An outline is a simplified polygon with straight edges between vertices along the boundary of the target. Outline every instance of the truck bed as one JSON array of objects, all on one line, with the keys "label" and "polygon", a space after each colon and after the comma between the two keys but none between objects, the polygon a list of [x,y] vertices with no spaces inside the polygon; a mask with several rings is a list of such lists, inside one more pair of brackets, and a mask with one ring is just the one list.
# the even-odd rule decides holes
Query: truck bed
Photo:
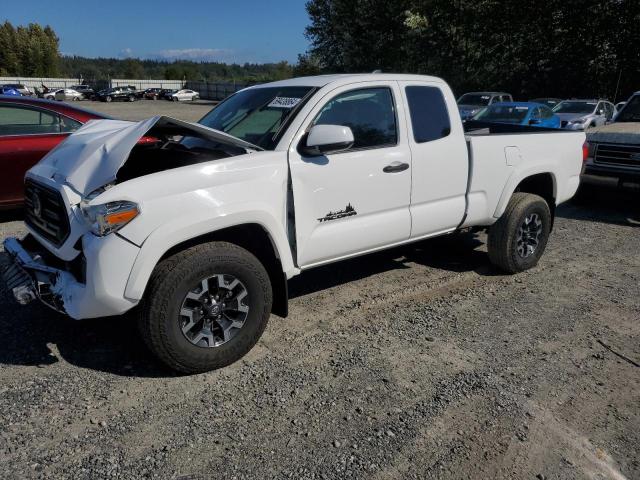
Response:
[{"label": "truck bed", "polygon": [[481,131],[475,130],[465,135],[469,153],[470,178],[467,193],[467,213],[463,226],[490,225],[501,215],[511,194],[523,179],[533,174],[549,176],[553,184],[553,195],[558,204],[573,196],[578,187],[582,165],[582,146],[585,140],[585,133],[533,127],[507,126],[485,126]]}]

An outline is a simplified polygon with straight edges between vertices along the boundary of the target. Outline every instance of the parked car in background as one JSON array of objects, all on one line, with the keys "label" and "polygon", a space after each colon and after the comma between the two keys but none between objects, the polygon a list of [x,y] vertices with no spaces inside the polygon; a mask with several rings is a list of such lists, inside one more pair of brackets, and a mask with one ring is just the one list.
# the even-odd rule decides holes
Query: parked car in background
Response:
[{"label": "parked car in background", "polygon": [[12,88],[18,91],[21,95],[29,97],[34,95],[34,93],[28,87],[23,84],[6,84],[3,86],[10,88]]},{"label": "parked car in background", "polygon": [[471,92],[463,95],[457,100],[458,107],[462,120],[464,121],[474,116],[484,108],[495,103],[502,102],[512,102],[513,100],[511,94],[500,92]]},{"label": "parked car in background", "polygon": [[62,91],[65,89],[48,89],[47,91],[42,93],[42,97],[41,98],[48,100],[55,100],[55,97],[57,93]]},{"label": "parked car in background", "polygon": [[136,92],[131,90],[127,87],[116,87],[98,92],[97,97],[100,101],[106,102],[119,101],[125,101],[134,102],[137,98]]},{"label": "parked car in background", "polygon": [[597,126],[603,125],[612,120],[616,112],[615,107],[612,103],[606,100],[590,99],[574,99],[561,101],[552,111],[559,116],[561,121],[561,127],[572,130],[585,130]]},{"label": "parked car in background", "polygon": [[183,89],[172,93],[170,97],[172,101],[194,101],[199,99],[199,94],[193,90],[187,89]]},{"label": "parked car in background", "polygon": [[527,102],[503,102],[490,105],[471,118],[475,121],[491,123],[503,123],[540,127],[553,128],[560,128],[560,118],[554,114],[548,106],[537,103]]},{"label": "parked car in background", "polygon": [[587,134],[589,145],[589,155],[585,164],[584,173],[592,175],[611,177],[617,178],[622,181],[640,182],[640,91],[634,94],[617,114],[613,123],[591,129]]},{"label": "parked car in background", "polygon": [[22,95],[19,91],[12,87],[8,86],[0,86],[0,94],[2,95],[17,96],[22,96]]},{"label": "parked car in background", "polygon": [[157,100],[164,90],[160,88],[149,88],[144,91],[143,96],[144,99]]},{"label": "parked car in background", "polygon": [[0,180],[0,209],[20,206],[24,200],[24,184],[23,179],[26,171],[34,165],[49,151],[90,119],[109,118],[104,115],[77,108],[64,103],[24,97],[0,97],[0,166],[2,173]]},{"label": "parked car in background", "polygon": [[82,94],[83,99],[87,99],[88,100],[92,99],[95,95],[95,91],[94,90],[91,86],[82,84],[84,85],[74,85],[70,87],[71,89],[76,91]]},{"label": "parked car in background", "polygon": [[172,98],[171,96],[179,90],[171,89],[165,89],[163,90],[162,90],[160,95],[159,98],[166,100],[172,100]]},{"label": "parked car in background", "polygon": [[554,98],[538,98],[530,100],[529,101],[529,102],[542,104],[545,105],[550,108],[553,108],[562,101],[562,99]]},{"label": "parked car in background", "polygon": [[78,101],[84,98],[83,94],[73,89],[69,88],[58,90],[55,94],[55,100],[60,101]]},{"label": "parked car in background", "polygon": [[[450,87],[439,78],[415,75],[374,74],[370,75],[329,75],[291,79],[248,88],[226,99],[196,124],[159,116],[139,122],[99,121],[84,128],[27,173],[25,186],[35,199],[26,209],[27,237],[4,239],[6,256],[13,261],[13,270],[6,270],[7,288],[23,305],[38,297],[49,306],[76,319],[121,315],[139,305],[139,330],[150,350],[171,368],[188,374],[227,366],[249,352],[264,331],[271,313],[287,316],[287,280],[306,270],[379,250],[473,227],[488,228],[488,258],[499,268],[512,274],[533,268],[541,258],[550,235],[556,206],[570,199],[578,188],[583,160],[584,132],[530,131],[510,124],[511,133],[465,132]],[[36,197],[48,202],[47,220],[39,218]],[[140,148],[136,144],[143,135],[158,137],[158,143]]]}]

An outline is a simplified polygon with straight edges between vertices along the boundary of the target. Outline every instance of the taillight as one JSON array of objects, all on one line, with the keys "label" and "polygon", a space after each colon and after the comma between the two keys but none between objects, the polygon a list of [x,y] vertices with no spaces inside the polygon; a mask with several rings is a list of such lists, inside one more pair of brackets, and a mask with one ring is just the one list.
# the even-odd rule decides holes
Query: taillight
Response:
[{"label": "taillight", "polygon": [[589,143],[585,141],[582,147],[582,152],[583,162],[586,162],[589,157],[589,152],[590,148],[589,147]]},{"label": "taillight", "polygon": [[143,145],[154,144],[160,142],[160,139],[157,138],[152,136],[143,136],[138,140],[137,145]]}]

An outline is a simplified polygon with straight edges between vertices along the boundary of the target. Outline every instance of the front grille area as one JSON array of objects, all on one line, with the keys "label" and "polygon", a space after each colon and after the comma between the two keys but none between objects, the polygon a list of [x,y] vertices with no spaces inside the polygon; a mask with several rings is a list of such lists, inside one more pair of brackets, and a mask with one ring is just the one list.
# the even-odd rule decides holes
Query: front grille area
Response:
[{"label": "front grille area", "polygon": [[598,164],[608,164],[635,167],[640,167],[640,145],[599,144],[598,143],[593,161]]},{"label": "front grille area", "polygon": [[25,222],[39,234],[57,247],[61,246],[68,237],[70,232],[70,226],[66,206],[60,193],[55,190],[32,181],[28,179],[25,184]]}]

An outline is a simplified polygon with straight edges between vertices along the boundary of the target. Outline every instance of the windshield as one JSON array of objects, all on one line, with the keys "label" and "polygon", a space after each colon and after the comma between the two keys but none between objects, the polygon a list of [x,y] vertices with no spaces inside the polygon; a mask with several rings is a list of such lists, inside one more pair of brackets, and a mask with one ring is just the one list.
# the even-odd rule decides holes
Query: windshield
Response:
[{"label": "windshield", "polygon": [[491,98],[491,95],[473,94],[464,94],[458,101],[458,105],[473,105],[484,106],[488,105]]},{"label": "windshield", "polygon": [[615,120],[617,122],[640,122],[640,95],[634,95],[624,107],[617,116]]},{"label": "windshield", "polygon": [[198,122],[208,127],[225,132],[238,138],[268,150],[274,150],[276,142],[276,134],[290,115],[312,89],[312,87],[288,87],[269,87],[248,89],[237,93],[221,103]]},{"label": "windshield", "polygon": [[490,122],[509,123],[517,124],[522,122],[526,117],[529,107],[524,106],[502,105],[498,104],[490,107],[484,110],[474,117],[474,120],[478,120]]},{"label": "windshield", "polygon": [[575,101],[563,101],[553,108],[554,113],[566,113],[587,114],[591,113],[596,109],[597,102]]}]

